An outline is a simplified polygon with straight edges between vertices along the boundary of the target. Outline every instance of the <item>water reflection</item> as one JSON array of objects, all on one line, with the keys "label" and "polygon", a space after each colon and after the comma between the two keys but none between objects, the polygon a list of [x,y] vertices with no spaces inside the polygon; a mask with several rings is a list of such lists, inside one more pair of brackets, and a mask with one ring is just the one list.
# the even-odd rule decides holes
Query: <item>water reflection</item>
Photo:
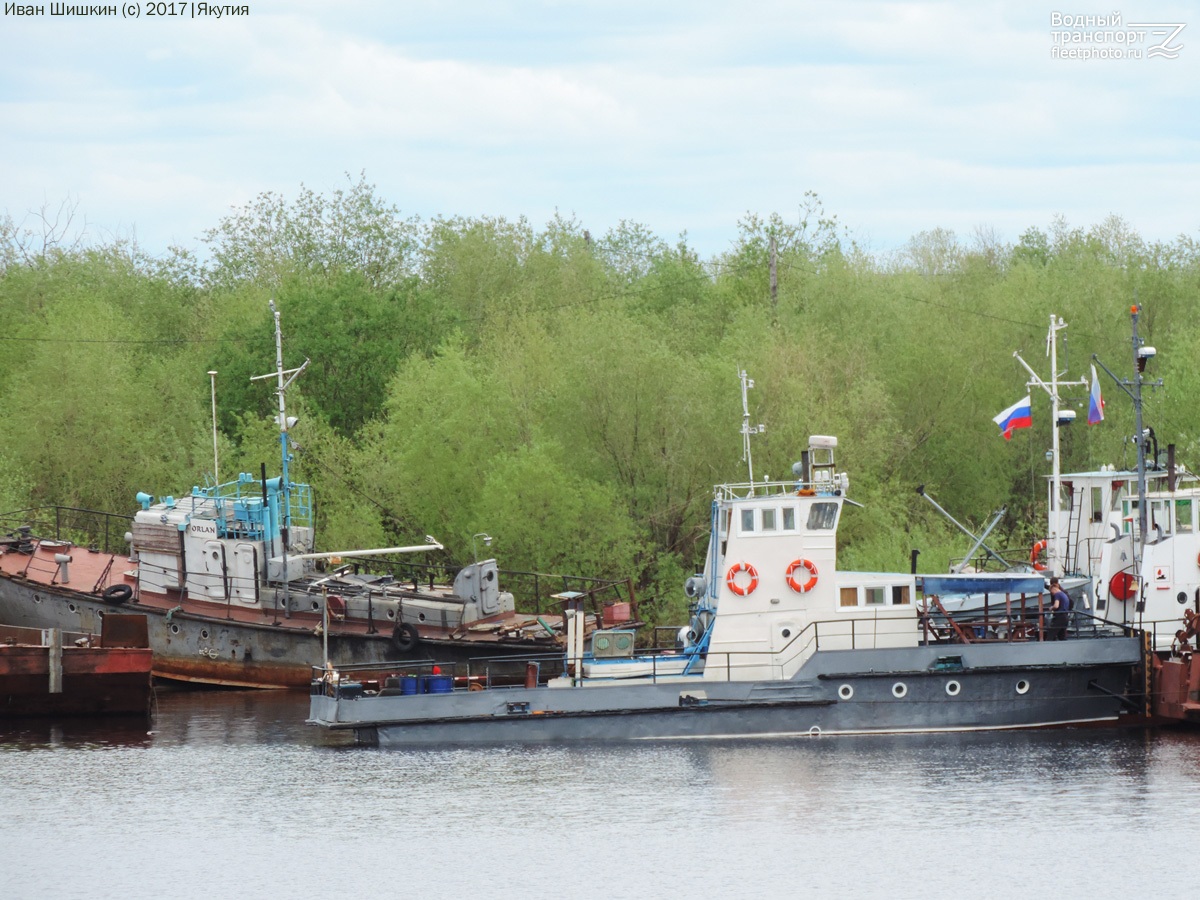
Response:
[{"label": "water reflection", "polygon": [[36,718],[0,720],[0,753],[12,751],[29,751],[44,748],[95,750],[110,748],[147,746],[152,742],[151,723],[142,716],[122,716],[96,719],[92,718],[66,718],[59,720]]},{"label": "water reflection", "polygon": [[[799,893],[862,897],[961,897],[1056,892],[1121,896],[1145,889],[1139,866],[1110,866],[1098,885],[1096,848],[1119,847],[1125,859],[1160,857],[1162,832],[1177,818],[1179,801],[1200,788],[1195,762],[1200,736],[1189,732],[1054,731],[1006,734],[802,739],[783,742],[676,743],[392,751],[346,746],[349,738],[304,725],[308,698],[294,693],[188,692],[160,695],[158,716],[149,729],[118,722],[37,723],[0,732],[0,880],[11,897],[93,896],[84,886],[103,885],[105,895],[198,897],[229,888],[244,897],[314,896],[372,897],[384,890],[405,895],[643,897],[650,889],[746,897],[792,897]],[[53,877],[20,861],[39,859],[47,847],[76,848],[55,856]]]}]

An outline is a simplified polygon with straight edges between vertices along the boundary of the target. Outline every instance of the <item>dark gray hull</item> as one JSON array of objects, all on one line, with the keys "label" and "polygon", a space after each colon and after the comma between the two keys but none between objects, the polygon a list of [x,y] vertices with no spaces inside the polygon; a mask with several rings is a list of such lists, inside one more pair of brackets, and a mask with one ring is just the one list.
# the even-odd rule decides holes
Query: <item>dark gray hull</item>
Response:
[{"label": "dark gray hull", "polygon": [[1116,722],[1130,678],[1140,659],[1140,644],[1132,637],[1047,643],[937,646],[895,650],[858,650],[817,653],[790,681],[728,682],[701,679],[600,685],[573,688],[495,689],[420,696],[365,695],[352,700],[313,693],[310,721],[333,728],[353,729],[359,742],[390,746],[461,744],[556,743],[576,741],[768,738],[848,734],[993,730]]}]

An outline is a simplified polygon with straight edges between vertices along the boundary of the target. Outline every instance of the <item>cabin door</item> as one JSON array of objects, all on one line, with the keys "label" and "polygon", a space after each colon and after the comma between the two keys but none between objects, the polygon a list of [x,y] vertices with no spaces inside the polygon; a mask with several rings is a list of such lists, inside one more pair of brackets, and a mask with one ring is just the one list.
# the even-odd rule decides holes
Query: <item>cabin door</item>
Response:
[{"label": "cabin door", "polygon": [[198,578],[194,578],[191,593],[200,592],[206,600],[228,600],[225,548],[223,543],[217,540],[205,541],[203,553],[203,571]]},{"label": "cabin door", "polygon": [[239,603],[251,606],[259,601],[259,562],[258,545],[248,542],[239,542],[234,545],[232,564],[230,568],[230,590],[232,598]]}]

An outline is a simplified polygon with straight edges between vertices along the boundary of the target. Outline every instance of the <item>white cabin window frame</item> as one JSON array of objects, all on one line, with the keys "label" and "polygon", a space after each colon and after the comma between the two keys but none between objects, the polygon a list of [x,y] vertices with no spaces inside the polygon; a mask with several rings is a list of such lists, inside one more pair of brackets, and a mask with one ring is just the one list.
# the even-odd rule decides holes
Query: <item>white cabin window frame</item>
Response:
[{"label": "white cabin window frame", "polygon": [[1174,533],[1173,514],[1173,505],[1169,499],[1158,499],[1150,501],[1148,526],[1152,531],[1156,526],[1166,533]]},{"label": "white cabin window frame", "polygon": [[838,610],[842,611],[868,609],[883,609],[901,607],[911,607],[914,602],[914,591],[909,583],[882,582],[884,583],[862,583],[839,586]]},{"label": "white cabin window frame", "polygon": [[759,506],[740,508],[737,516],[738,534],[744,537],[757,537],[799,533],[797,509],[796,504],[771,504]]},{"label": "white cabin window frame", "polygon": [[1134,522],[1138,519],[1139,505],[1139,501],[1136,499],[1122,501],[1122,530],[1124,534],[1132,534],[1134,531]]},{"label": "white cabin window frame", "polygon": [[1195,505],[1191,498],[1179,498],[1174,501],[1175,529],[1176,533],[1193,533],[1195,529],[1194,513]]},{"label": "white cabin window frame", "polygon": [[839,504],[835,502],[820,501],[811,503],[806,518],[805,530],[811,532],[822,532],[835,530],[838,519]]}]

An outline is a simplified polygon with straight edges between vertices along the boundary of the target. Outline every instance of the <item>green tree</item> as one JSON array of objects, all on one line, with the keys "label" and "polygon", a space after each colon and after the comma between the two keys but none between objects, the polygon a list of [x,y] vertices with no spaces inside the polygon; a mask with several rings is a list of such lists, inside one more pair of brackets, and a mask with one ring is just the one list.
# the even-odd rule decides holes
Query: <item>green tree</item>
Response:
[{"label": "green tree", "polygon": [[218,225],[203,234],[213,259],[201,272],[208,285],[225,289],[253,282],[277,287],[290,274],[317,276],[356,270],[372,287],[389,287],[402,283],[411,275],[417,243],[417,219],[403,218],[398,208],[377,197],[376,190],[361,173],[358,180],[325,196],[302,185],[298,197],[289,203],[282,195],[267,191],[222,219]]}]

